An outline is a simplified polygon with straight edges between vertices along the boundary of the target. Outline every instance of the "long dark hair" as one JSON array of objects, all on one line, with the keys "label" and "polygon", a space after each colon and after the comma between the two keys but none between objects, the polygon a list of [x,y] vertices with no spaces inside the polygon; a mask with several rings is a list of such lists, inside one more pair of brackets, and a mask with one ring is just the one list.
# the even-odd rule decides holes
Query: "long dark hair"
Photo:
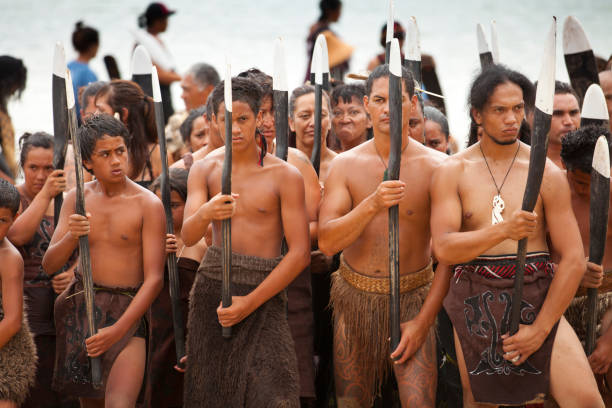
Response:
[{"label": "long dark hair", "polygon": [[320,22],[326,21],[330,12],[336,10],[341,7],[342,3],[340,0],[321,0],[319,4],[320,13],[321,13],[318,20]]},{"label": "long dark hair", "polygon": [[113,80],[108,84],[101,88],[96,95],[96,99],[104,95],[108,95],[108,103],[114,112],[122,113],[122,108],[126,108],[128,112],[128,117],[126,125],[131,135],[128,146],[131,162],[131,171],[130,178],[135,178],[142,172],[146,165],[149,153],[148,145],[158,143],[158,138],[155,119],[154,108],[154,104],[152,98],[144,94],[141,88],[134,82],[125,80]]},{"label": "long dark hair", "polygon": [[41,132],[30,133],[26,132],[19,138],[20,156],[20,166],[23,168],[25,164],[29,151],[33,148],[37,147],[47,149],[53,149],[54,145],[54,141],[53,136],[45,132],[39,131]]},{"label": "long dark hair", "polygon": [[[533,84],[522,74],[516,71],[510,69],[502,65],[492,65],[485,68],[473,81],[468,99],[468,107],[471,120],[468,141],[468,147],[474,144],[478,141],[478,129],[480,125],[477,124],[472,114],[472,109],[482,111],[497,87],[505,83],[513,83],[520,87],[522,90],[527,112],[535,97],[535,89]],[[519,140],[530,145],[531,135],[531,128],[524,118],[519,131]]]},{"label": "long dark hair", "polygon": [[7,114],[7,105],[8,99],[14,94],[18,98],[26,87],[27,70],[22,60],[6,55],[2,55],[0,58],[0,111]]}]

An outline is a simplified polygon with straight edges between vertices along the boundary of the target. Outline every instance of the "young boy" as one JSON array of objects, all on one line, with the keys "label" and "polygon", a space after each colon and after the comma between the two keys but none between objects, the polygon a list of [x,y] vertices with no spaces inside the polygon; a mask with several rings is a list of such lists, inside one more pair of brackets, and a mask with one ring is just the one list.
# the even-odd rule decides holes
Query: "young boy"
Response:
[{"label": "young boy", "polygon": [[[71,191],[65,199],[58,224],[43,260],[43,267],[47,273],[52,273],[60,268],[76,248],[80,236],[89,235],[91,264],[95,293],[95,314],[97,334],[88,338],[82,275],[78,268],[70,285],[57,299],[55,305],[55,318],[57,333],[57,347],[54,386],[63,393],[80,397],[82,407],[110,406],[115,407],[134,407],[144,375],[146,351],[145,337],[146,331],[143,316],[161,289],[163,281],[165,224],[162,204],[154,194],[131,181],[127,176],[128,166],[127,140],[130,134],[122,123],[107,115],[96,115],[79,128],[76,137],[80,138],[84,167],[95,176],[95,180],[84,185],[84,192],[87,217],[75,214],[75,190]],[[91,383],[90,361],[88,357],[99,357],[101,361],[103,387],[95,390]]]},{"label": "young boy", "polygon": [[1,266],[0,273],[0,407],[17,408],[25,399],[30,388],[34,385],[36,368],[36,349],[23,312],[23,261],[18,251],[6,238],[7,233],[14,221],[20,204],[20,196],[16,188],[6,180],[0,178],[0,262]]},{"label": "young boy", "polygon": [[[213,226],[213,246],[208,249],[191,292],[187,345],[188,355],[184,401],[184,407],[248,406],[253,407],[299,407],[298,373],[294,347],[287,322],[285,288],[308,264],[310,255],[308,227],[305,206],[303,178],[295,167],[271,155],[266,155],[262,165],[258,164],[260,153],[255,141],[256,121],[260,114],[261,87],[249,78],[232,78],[233,111],[231,135],[225,135],[225,108],[223,100],[223,82],[213,92],[213,116],[222,137],[232,137],[232,195],[221,195],[221,176],[225,149],[218,149],[195,163],[190,171],[182,234],[185,245],[193,245],[202,238],[211,222]],[[222,241],[221,220],[231,218],[232,232],[232,306],[225,308],[220,307]],[[232,337],[224,340],[220,326],[232,327]],[[289,248],[283,259],[279,259],[283,235]]]}]

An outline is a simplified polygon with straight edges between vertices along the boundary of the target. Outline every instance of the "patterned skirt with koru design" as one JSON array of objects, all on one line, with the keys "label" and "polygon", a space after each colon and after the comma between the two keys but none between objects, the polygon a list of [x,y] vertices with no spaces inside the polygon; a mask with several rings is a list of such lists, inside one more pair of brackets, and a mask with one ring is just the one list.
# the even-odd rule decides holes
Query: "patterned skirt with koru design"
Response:
[{"label": "patterned skirt with koru design", "polygon": [[[460,342],[474,398],[477,402],[508,405],[514,405],[545,398],[549,389],[550,367],[550,357],[556,333],[556,324],[540,348],[520,366],[516,366],[503,358],[502,341],[501,336],[508,333],[514,281],[514,276],[517,268],[516,255],[478,257],[469,263],[455,265],[449,292],[444,302],[444,306],[451,320]],[[528,325],[534,322],[545,298],[553,276],[554,270],[547,253],[529,253],[526,260],[524,286],[521,307],[521,324]]]}]

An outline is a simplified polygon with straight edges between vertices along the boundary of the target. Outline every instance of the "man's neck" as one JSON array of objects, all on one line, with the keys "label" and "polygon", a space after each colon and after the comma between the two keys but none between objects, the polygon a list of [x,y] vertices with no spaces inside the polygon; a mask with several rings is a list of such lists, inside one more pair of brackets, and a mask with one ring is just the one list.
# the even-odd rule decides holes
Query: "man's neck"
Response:
[{"label": "man's neck", "polygon": [[517,139],[514,143],[505,145],[500,144],[495,142],[488,135],[483,135],[480,142],[480,146],[484,154],[488,160],[496,161],[500,160],[511,159],[516,153],[517,143],[521,143]]},{"label": "man's neck", "polygon": [[96,179],[98,185],[100,189],[104,194],[105,196],[109,197],[113,197],[118,195],[122,193],[126,189],[127,185],[127,177],[124,177],[121,181],[115,182],[106,182],[99,179]]},{"label": "man's neck", "polygon": [[258,161],[260,152],[255,143],[251,143],[253,144],[244,149],[238,150],[232,150],[232,166],[238,165],[239,166],[244,166],[259,162]]},{"label": "man's neck", "polygon": [[[390,135],[388,134],[374,132],[374,136],[373,140],[377,153],[386,161],[388,160],[390,152]],[[404,151],[410,141],[410,137],[407,132],[406,134],[402,135],[402,151]]]},{"label": "man's neck", "polygon": [[547,153],[547,157],[551,159],[558,167],[562,168],[561,151],[561,144],[550,141],[549,142]]}]

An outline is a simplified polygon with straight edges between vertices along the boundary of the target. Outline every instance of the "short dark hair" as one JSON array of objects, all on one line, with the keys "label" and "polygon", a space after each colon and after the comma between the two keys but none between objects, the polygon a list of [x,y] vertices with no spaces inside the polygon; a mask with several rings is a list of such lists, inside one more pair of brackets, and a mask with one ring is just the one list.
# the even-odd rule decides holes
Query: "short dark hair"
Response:
[{"label": "short dark hair", "polygon": [[580,100],[576,92],[570,84],[568,83],[556,80],[555,83],[555,90],[554,94],[556,95],[561,94],[570,94],[574,96],[579,103]]},{"label": "short dark hair", "polygon": [[442,133],[444,134],[447,141],[449,138],[449,130],[448,121],[445,115],[441,111],[436,108],[432,106],[425,106],[423,110],[423,114],[426,119],[434,122],[440,125]]},{"label": "short dark hair", "polygon": [[329,13],[338,9],[341,7],[342,3],[340,0],[320,0],[319,5],[320,13],[321,13],[318,21],[320,22],[325,20],[329,14]]},{"label": "short dark hair", "polygon": [[8,208],[11,212],[14,218],[17,213],[19,209],[20,203],[20,195],[16,187],[6,180],[1,178],[0,179],[0,208]]},{"label": "short dark hair", "polygon": [[20,166],[23,168],[25,164],[29,151],[33,148],[37,147],[47,149],[54,149],[54,141],[53,136],[45,132],[40,132],[30,133],[26,132],[19,138],[20,156]]},{"label": "short dark hair", "polygon": [[212,95],[213,93],[212,92],[208,95],[207,100],[205,106],[206,106],[206,110],[205,114],[206,118],[209,122],[212,121],[213,104],[212,99]]},{"label": "short dark hair", "polygon": [[[301,97],[315,92],[315,88],[311,85],[303,85],[298,87],[293,90],[289,99],[288,106],[289,115],[292,119],[294,118],[296,101]],[[329,96],[325,90],[322,90],[322,94],[326,99],[328,104],[328,108],[331,114],[331,107],[330,100]]]},{"label": "short dark hair", "polygon": [[82,158],[84,160],[90,160],[97,141],[107,136],[115,137],[118,136],[122,137],[127,147],[129,146],[130,134],[128,130],[122,122],[107,114],[94,114],[89,120],[85,122],[77,130],[76,136],[82,142],[80,143]]},{"label": "short dark hair", "polygon": [[566,168],[570,171],[579,170],[586,173],[591,172],[594,149],[599,137],[603,135],[607,138],[609,147],[612,147],[611,140],[611,136],[608,127],[592,126],[584,126],[578,129],[568,133],[562,139],[561,158]]},{"label": "short dark hair", "polygon": [[[377,79],[383,77],[389,77],[390,73],[389,66],[388,64],[383,64],[378,66],[371,72],[366,81],[366,94],[369,98],[372,90],[373,82]],[[402,67],[402,77],[406,90],[411,98],[414,95],[415,89],[414,79],[410,71],[403,66]]]},{"label": "short dark hair", "polygon": [[86,52],[94,46],[99,45],[99,34],[97,30],[91,27],[85,26],[82,21],[78,21],[75,26],[72,36],[72,43],[76,51],[80,53]]},{"label": "short dark hair", "polygon": [[263,90],[262,99],[273,95],[273,78],[269,75],[262,71],[257,68],[251,68],[242,72],[237,75],[238,77],[247,78],[252,80],[259,84]]},{"label": "short dark hair", "polygon": [[341,99],[345,103],[351,103],[354,97],[362,106],[363,104],[363,98],[366,94],[365,86],[360,83],[354,83],[350,84],[343,84],[339,85],[332,90],[331,97],[331,103],[332,107],[337,106]]},{"label": "short dark hair", "polygon": [[[491,96],[498,86],[509,82],[518,86],[522,89],[523,97],[526,106],[535,99],[535,87],[525,75],[499,64],[485,67],[475,78],[471,86],[468,98],[468,105],[471,122],[468,143],[468,147],[477,142],[477,133],[479,125],[474,120],[471,110],[482,111],[484,107],[488,102]],[[531,134],[531,129],[524,119],[519,131],[519,139],[525,143],[530,144]]]},{"label": "short dark hair", "polygon": [[191,109],[187,117],[180,126],[179,130],[181,135],[184,142],[188,142],[193,128],[193,123],[197,118],[202,117],[206,114],[206,109],[205,105],[195,109]]},{"label": "short dark hair", "polygon": [[89,84],[85,86],[81,94],[80,99],[80,105],[83,110],[87,107],[87,102],[88,98],[93,97],[95,98],[96,94],[104,87],[109,84],[104,81],[97,81]]},{"label": "short dark hair", "polygon": [[[248,104],[255,116],[258,114],[261,102],[263,91],[261,87],[258,83],[251,79],[239,77],[235,77],[231,79],[232,85],[232,101],[240,101]],[[212,94],[212,101],[214,114],[217,115],[220,104],[224,101],[224,81],[221,81],[215,88]]]},{"label": "short dark hair", "polygon": [[[185,169],[181,168],[169,168],[169,182],[171,191],[177,192],[183,201],[186,201],[187,195],[187,183],[189,171]],[[161,188],[161,175],[153,181],[149,187],[150,191],[155,192]]]}]

